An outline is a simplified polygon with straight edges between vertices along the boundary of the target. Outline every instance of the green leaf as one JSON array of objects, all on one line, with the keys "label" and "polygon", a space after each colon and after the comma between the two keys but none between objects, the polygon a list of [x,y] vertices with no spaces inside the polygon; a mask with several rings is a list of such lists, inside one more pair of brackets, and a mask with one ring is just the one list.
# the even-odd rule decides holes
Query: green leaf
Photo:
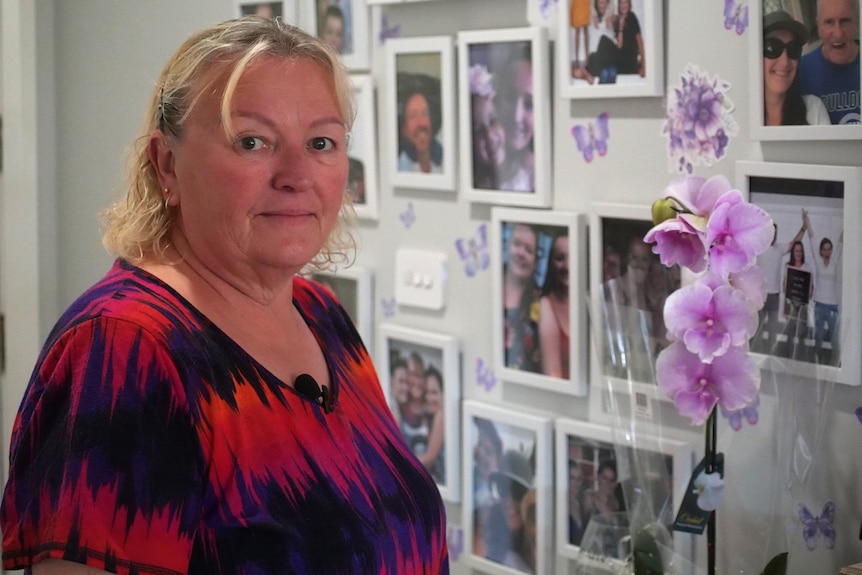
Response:
[{"label": "green leaf", "polygon": [[787,561],[788,553],[784,552],[777,555],[771,559],[764,570],[760,575],[785,575],[787,568]]},{"label": "green leaf", "polygon": [[655,537],[652,533],[645,529],[641,529],[635,535],[633,541],[633,559],[634,575],[664,575],[662,559]]}]

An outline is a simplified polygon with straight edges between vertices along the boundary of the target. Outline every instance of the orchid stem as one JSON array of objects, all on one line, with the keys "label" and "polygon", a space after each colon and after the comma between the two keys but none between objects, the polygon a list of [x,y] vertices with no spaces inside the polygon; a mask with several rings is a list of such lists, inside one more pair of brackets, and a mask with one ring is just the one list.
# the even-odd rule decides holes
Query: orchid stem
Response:
[{"label": "orchid stem", "polygon": [[[707,420],[705,434],[705,470],[707,474],[714,473],[717,462],[717,436],[716,413],[718,408],[714,407]],[[707,525],[707,545],[708,575],[715,575],[716,571],[716,512],[714,509],[710,514]]]}]

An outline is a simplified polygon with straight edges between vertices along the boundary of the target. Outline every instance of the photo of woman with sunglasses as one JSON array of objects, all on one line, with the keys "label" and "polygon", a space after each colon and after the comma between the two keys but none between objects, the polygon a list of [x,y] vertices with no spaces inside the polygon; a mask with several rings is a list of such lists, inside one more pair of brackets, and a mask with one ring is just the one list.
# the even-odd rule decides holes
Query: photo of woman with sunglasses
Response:
[{"label": "photo of woman with sunglasses", "polygon": [[804,46],[808,40],[809,34],[805,26],[783,10],[777,10],[765,15],[763,19],[763,41],[764,125],[769,126],[794,125],[830,125],[829,114],[820,98],[812,95],[802,95],[802,88],[798,74],[799,62]]}]

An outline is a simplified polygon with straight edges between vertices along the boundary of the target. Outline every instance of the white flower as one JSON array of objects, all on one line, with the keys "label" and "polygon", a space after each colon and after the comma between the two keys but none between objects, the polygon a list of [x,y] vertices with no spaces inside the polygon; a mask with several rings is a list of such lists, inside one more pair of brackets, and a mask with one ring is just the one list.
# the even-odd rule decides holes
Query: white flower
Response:
[{"label": "white flower", "polygon": [[708,473],[702,471],[694,481],[695,491],[698,495],[697,503],[698,507],[705,511],[714,511],[720,504],[723,496],[724,482],[718,472]]},{"label": "white flower", "polygon": [[493,83],[493,75],[488,70],[486,66],[479,64],[475,64],[471,66],[469,74],[470,84],[470,90],[471,94],[489,98],[493,98],[495,94]]}]

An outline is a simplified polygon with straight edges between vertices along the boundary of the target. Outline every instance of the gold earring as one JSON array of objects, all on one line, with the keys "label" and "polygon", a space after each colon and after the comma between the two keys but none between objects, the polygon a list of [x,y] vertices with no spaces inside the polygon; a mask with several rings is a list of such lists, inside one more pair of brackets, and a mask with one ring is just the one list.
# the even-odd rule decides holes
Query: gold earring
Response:
[{"label": "gold earring", "polygon": [[166,211],[171,207],[168,204],[169,201],[171,197],[169,188],[165,187],[163,190],[164,198],[164,207]]}]

